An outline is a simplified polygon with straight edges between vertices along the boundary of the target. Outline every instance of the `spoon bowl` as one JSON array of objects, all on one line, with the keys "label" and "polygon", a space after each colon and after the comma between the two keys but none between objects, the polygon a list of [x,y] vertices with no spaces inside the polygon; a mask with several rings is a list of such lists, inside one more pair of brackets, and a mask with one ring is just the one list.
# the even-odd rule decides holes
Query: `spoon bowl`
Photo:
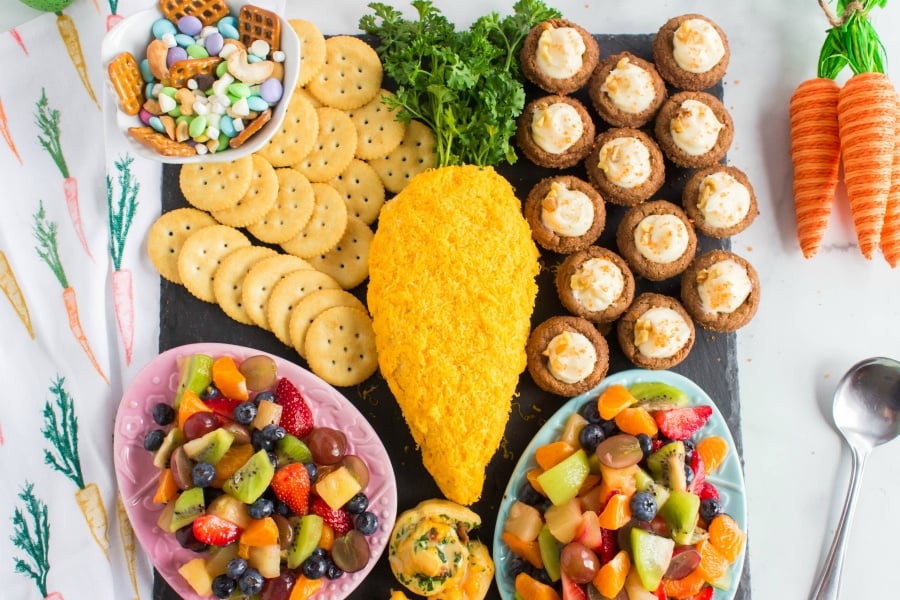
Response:
[{"label": "spoon bowl", "polygon": [[810,600],[838,600],[840,588],[840,581],[846,542],[867,457],[873,449],[900,436],[900,362],[880,357],[866,359],[853,365],[840,380],[834,393],[833,416],[834,424],[845,440],[851,451],[851,478],[844,505],[835,536],[816,586]]}]

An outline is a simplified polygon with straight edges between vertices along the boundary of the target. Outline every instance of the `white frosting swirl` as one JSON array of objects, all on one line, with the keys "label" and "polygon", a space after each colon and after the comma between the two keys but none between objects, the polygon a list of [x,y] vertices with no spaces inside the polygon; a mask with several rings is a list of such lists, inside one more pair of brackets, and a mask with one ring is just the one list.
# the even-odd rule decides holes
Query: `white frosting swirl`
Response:
[{"label": "white frosting swirl", "polygon": [[752,284],[746,269],[739,263],[731,258],[716,263],[698,273],[697,282],[697,288],[703,310],[708,313],[732,313],[742,305],[750,294],[752,289]]},{"label": "white frosting swirl", "polygon": [[537,46],[536,64],[541,71],[550,77],[557,79],[566,79],[572,77],[581,70],[583,63],[583,55],[586,49],[585,43],[579,31],[570,27],[563,27],[555,28],[548,24],[544,31],[540,35]]},{"label": "white frosting swirl", "polygon": [[589,339],[581,333],[567,330],[557,335],[551,339],[543,353],[548,359],[548,367],[552,375],[557,379],[565,383],[572,384],[582,380],[587,377],[593,372],[597,359],[596,349]]},{"label": "white frosting swirl", "polygon": [[665,307],[655,307],[646,311],[635,321],[634,343],[638,350],[645,356],[652,358],[668,358],[676,354],[688,341],[690,337],[690,328],[680,313],[671,308]]},{"label": "white frosting swirl", "polygon": [[633,234],[635,246],[640,254],[648,260],[655,263],[664,264],[673,262],[680,258],[687,249],[689,242],[689,236],[687,228],[684,222],[676,216],[671,214],[664,214],[660,215],[649,215],[640,220]]},{"label": "white frosting swirl", "polygon": [[686,71],[693,73],[705,73],[714,67],[724,57],[725,49],[723,41],[717,30],[708,21],[697,18],[684,20],[674,33],[673,42],[673,56],[679,67]]},{"label": "white frosting swirl", "polygon": [[606,258],[592,257],[583,262],[570,277],[570,286],[573,296],[577,302],[588,310],[594,312],[606,310],[623,294],[625,286],[625,279],[621,270],[616,264]]},{"label": "white frosting swirl", "polygon": [[701,181],[697,207],[707,223],[712,227],[721,228],[730,228],[740,223],[748,214],[751,203],[750,193],[746,186],[730,174],[724,171],[720,171],[709,175]]},{"label": "white frosting swirl", "polygon": [[638,187],[648,180],[652,171],[652,167],[649,150],[639,139],[632,137],[616,137],[605,143],[601,148],[598,155],[598,168],[604,172],[608,180],[614,184],[627,189]]},{"label": "white frosting swirl", "polygon": [[724,126],[717,118],[713,110],[707,105],[697,100],[688,99],[683,101],[679,109],[671,120],[670,130],[674,143],[687,154],[697,156],[707,153],[716,145],[719,133]]},{"label": "white frosting swirl", "polygon": [[584,126],[581,117],[576,109],[568,103],[557,102],[544,107],[538,106],[533,114],[532,123],[532,136],[535,144],[545,151],[552,154],[562,154],[578,141],[582,137]]},{"label": "white frosting swirl", "polygon": [[638,114],[648,109],[652,104],[656,94],[651,75],[644,69],[632,63],[628,57],[623,57],[617,62],[616,66],[609,74],[601,86],[601,91],[607,94],[613,104],[618,110],[632,114]]},{"label": "white frosting swirl", "polygon": [[560,236],[577,237],[585,234],[592,227],[594,219],[594,206],[587,194],[578,190],[571,189],[559,181],[555,181],[551,184],[549,192],[541,201],[541,220],[544,225]]}]

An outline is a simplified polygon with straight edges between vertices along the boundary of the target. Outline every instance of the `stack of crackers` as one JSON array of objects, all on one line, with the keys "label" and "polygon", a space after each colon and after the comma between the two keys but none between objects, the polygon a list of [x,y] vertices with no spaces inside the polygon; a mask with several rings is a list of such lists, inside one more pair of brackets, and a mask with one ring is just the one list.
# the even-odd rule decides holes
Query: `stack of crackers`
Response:
[{"label": "stack of crackers", "polygon": [[374,373],[378,365],[371,319],[365,305],[351,291],[367,280],[369,248],[380,210],[388,194],[398,193],[413,176],[435,165],[434,136],[428,127],[418,122],[400,123],[383,99],[391,93],[382,88],[383,69],[376,52],[362,40],[348,36],[325,38],[314,24],[300,19],[289,21],[300,40],[303,59],[297,88],[293,91],[282,127],[260,151],[231,162],[190,164],[182,167],[178,184],[189,206],[164,213],[149,230],[148,250],[152,262],[164,279],[183,285],[194,297],[216,304],[234,321],[266,329],[301,355],[314,373],[335,386],[349,386],[361,383]]}]

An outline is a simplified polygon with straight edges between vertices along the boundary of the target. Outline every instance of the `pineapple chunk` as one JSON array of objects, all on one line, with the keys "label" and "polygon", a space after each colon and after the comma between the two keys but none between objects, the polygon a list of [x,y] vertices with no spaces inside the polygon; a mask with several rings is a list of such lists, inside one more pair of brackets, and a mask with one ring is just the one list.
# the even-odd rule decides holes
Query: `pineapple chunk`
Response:
[{"label": "pineapple chunk", "polygon": [[182,576],[197,594],[201,596],[208,596],[212,594],[212,578],[206,567],[206,560],[200,556],[185,563],[178,569],[178,573]]},{"label": "pineapple chunk", "polygon": [[316,492],[331,508],[336,510],[342,506],[363,489],[359,482],[346,467],[342,466],[322,477],[316,484]]}]

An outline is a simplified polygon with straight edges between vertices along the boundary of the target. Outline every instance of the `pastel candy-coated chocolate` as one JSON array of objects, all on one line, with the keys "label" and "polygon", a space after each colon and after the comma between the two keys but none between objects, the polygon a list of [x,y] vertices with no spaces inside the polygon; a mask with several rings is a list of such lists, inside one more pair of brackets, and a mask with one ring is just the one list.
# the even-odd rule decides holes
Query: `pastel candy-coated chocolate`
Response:
[{"label": "pastel candy-coated chocolate", "polygon": [[261,97],[256,95],[252,95],[247,98],[247,102],[248,106],[251,111],[260,112],[265,111],[269,106],[268,102]]},{"label": "pastel candy-coated chocolate", "polygon": [[181,46],[175,46],[168,49],[166,60],[167,67],[171,68],[174,63],[178,61],[187,59],[188,55],[187,51]]},{"label": "pastel candy-coated chocolate", "polygon": [[199,18],[192,15],[187,15],[180,17],[177,24],[178,30],[187,35],[196,37],[201,33],[203,26]]},{"label": "pastel candy-coated chocolate", "polygon": [[278,102],[283,97],[283,85],[281,81],[276,78],[270,78],[260,83],[259,90],[260,96],[270,105]]},{"label": "pastel candy-coated chocolate", "polygon": [[207,51],[210,55],[215,56],[221,51],[224,44],[224,38],[220,32],[216,31],[204,38],[204,44]]},{"label": "pastel candy-coated chocolate", "polygon": [[145,83],[151,83],[155,80],[149,66],[149,62],[146,58],[141,60],[139,64],[139,68],[142,78]]},{"label": "pastel candy-coated chocolate", "polygon": [[166,18],[157,19],[152,25],[151,28],[153,35],[156,39],[162,39],[163,35],[167,34],[175,34],[177,30],[174,24]]},{"label": "pastel candy-coated chocolate", "polygon": [[209,55],[209,53],[204,46],[200,44],[195,43],[190,45],[186,48],[186,54],[192,58],[207,58]]}]

